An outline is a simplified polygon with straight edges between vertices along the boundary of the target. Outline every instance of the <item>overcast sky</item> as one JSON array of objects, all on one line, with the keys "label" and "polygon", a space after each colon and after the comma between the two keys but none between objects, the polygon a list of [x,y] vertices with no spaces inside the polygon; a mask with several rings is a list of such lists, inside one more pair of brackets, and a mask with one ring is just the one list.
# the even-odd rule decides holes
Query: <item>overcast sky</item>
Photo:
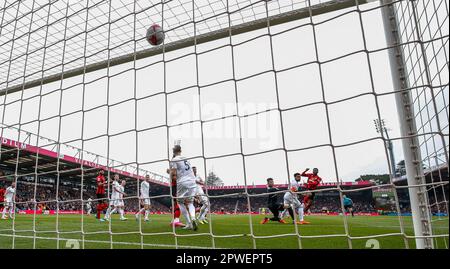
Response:
[{"label": "overcast sky", "polygon": [[[361,52],[336,60],[331,59],[364,49],[365,44],[370,51],[386,47],[380,9],[362,13],[362,25],[358,13],[353,12],[315,27],[318,54],[322,76],[319,71],[319,65],[314,63],[292,68],[316,60],[313,30],[306,19],[271,27],[272,35],[290,29],[272,37],[272,47],[268,35],[253,39],[268,32],[268,28],[232,37],[234,65],[230,46],[199,55],[197,69],[195,54],[172,61],[176,57],[194,52],[194,47],[166,53],[166,76],[163,63],[149,65],[162,59],[160,55],[137,61],[136,68],[145,67],[135,71],[132,63],[110,68],[109,96],[107,100],[108,82],[106,78],[96,80],[106,74],[106,70],[87,74],[84,101],[84,129],[82,112],[70,114],[83,108],[82,85],[70,87],[83,80],[81,76],[64,80],[61,92],[59,82],[44,86],[40,109],[40,124],[38,124],[39,104],[39,88],[25,90],[24,97],[37,96],[22,103],[21,129],[38,134],[42,136],[63,142],[72,141],[70,145],[126,163],[134,163],[147,170],[164,175],[173,141],[180,138],[184,157],[200,157],[191,160],[203,177],[206,171],[213,170],[227,185],[242,184],[264,184],[266,177],[273,177],[277,183],[285,183],[293,174],[307,168],[317,167],[326,182],[353,180],[364,174],[383,174],[389,172],[383,140],[371,138],[378,137],[373,120],[380,116],[385,119],[392,138],[400,137],[394,94],[376,97],[370,93],[388,93],[394,91],[387,54],[385,50],[370,54]],[[3,125],[18,124],[22,102],[16,102],[0,109],[4,114]],[[227,44],[231,41],[227,38],[196,46],[198,53]],[[314,23],[319,23],[349,9],[313,17]],[[401,143],[397,140],[394,144],[396,162],[403,160]],[[7,104],[20,98],[21,92],[7,95]],[[166,106],[168,125],[198,121],[170,128],[168,138],[166,128]],[[4,136],[17,140],[17,133],[4,129]],[[377,7],[378,1],[360,7],[366,9]],[[231,115],[252,115],[241,119],[241,129],[237,118]],[[218,119],[203,123],[203,130],[198,120]],[[135,89],[138,100],[123,101],[133,98]],[[54,116],[64,115],[59,128],[59,118]],[[240,153],[252,155],[244,158]],[[166,104],[164,91],[168,92]],[[6,102],[1,95],[0,103]],[[110,105],[109,116],[106,104]],[[448,100],[448,93],[442,100]],[[173,92],[187,87],[184,91]],[[278,105],[281,110],[282,125]]]}]

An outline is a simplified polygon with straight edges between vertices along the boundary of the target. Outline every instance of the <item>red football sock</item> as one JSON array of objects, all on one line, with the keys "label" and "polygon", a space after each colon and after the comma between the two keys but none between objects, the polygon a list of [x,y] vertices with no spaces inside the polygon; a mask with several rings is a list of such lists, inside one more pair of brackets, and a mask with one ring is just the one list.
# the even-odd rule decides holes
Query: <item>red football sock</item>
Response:
[{"label": "red football sock", "polygon": [[179,218],[181,214],[181,212],[177,203],[175,203],[174,212],[174,218]]},{"label": "red football sock", "polygon": [[104,209],[106,208],[106,204],[105,203],[101,203],[97,205],[97,219],[100,219],[101,214]]},{"label": "red football sock", "polygon": [[303,201],[305,206],[304,207],[304,212],[306,213],[308,211],[312,204],[312,200],[309,196],[305,196]]},{"label": "red football sock", "polygon": [[306,204],[307,204],[309,200],[309,196],[305,196],[303,199],[303,203]]}]

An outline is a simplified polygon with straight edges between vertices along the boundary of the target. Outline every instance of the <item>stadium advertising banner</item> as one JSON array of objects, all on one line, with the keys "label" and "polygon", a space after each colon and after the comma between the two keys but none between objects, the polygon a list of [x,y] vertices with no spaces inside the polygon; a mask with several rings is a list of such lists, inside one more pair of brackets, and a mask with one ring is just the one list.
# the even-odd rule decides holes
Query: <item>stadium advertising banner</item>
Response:
[{"label": "stadium advertising banner", "polygon": [[374,188],[372,191],[373,198],[375,201],[375,207],[377,210],[388,211],[395,210],[395,196],[393,188],[387,187],[382,187],[378,188]]},{"label": "stadium advertising banner", "polygon": [[[19,210],[18,212],[19,214],[28,215],[36,214],[49,215],[57,215],[56,210]],[[60,211],[57,213],[63,215],[72,214],[82,214],[82,211],[80,210],[62,210],[64,211]]]}]

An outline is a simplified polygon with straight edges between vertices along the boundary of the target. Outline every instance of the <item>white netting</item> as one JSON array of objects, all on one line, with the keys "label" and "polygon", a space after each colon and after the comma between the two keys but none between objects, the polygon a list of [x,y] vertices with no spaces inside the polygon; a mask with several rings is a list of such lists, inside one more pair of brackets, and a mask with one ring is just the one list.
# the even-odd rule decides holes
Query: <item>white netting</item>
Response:
[{"label": "white netting", "polygon": [[[0,9],[0,33],[1,159],[2,181],[9,185],[13,181],[18,183],[16,205],[22,212],[31,211],[31,217],[19,216],[10,222],[0,222],[0,237],[12,239],[0,247],[40,247],[39,241],[54,242],[44,247],[64,247],[78,244],[82,247],[202,247],[207,248],[234,247],[222,240],[250,239],[248,244],[236,241],[237,247],[257,248],[262,240],[295,238],[290,247],[309,247],[305,240],[340,239],[346,242],[338,247],[361,247],[361,242],[368,239],[400,238],[392,247],[425,247],[448,248],[448,85],[449,30],[448,25],[448,0],[387,1],[375,2],[362,0],[192,1],[29,0],[25,1],[4,1]],[[94,223],[83,214],[87,200],[95,187],[94,179],[99,168],[105,168],[108,178],[117,173],[128,181],[126,205],[139,208],[139,184],[145,175],[152,176],[152,201],[173,208],[170,180],[164,174],[171,157],[171,141],[181,137],[185,156],[199,167],[199,173],[206,178],[212,168],[228,172],[226,186],[237,180],[240,186],[208,188],[206,192],[212,205],[222,203],[215,213],[245,213],[245,232],[233,229],[210,216],[210,224],[196,233],[181,232],[174,228],[153,228],[140,221],[124,228],[113,221],[105,225]],[[334,200],[319,210],[327,212],[337,203],[336,212],[344,212],[343,196],[381,189],[392,192],[392,213],[396,216],[394,229],[379,232],[358,230],[345,213],[338,217],[340,228],[332,232],[320,227],[320,233],[308,232],[295,222],[292,229],[270,234],[261,231],[253,213],[266,206],[260,202],[268,196],[257,189],[269,176],[284,184],[279,193],[286,193],[286,182],[304,165],[320,167],[328,185],[313,192],[322,200]],[[355,187],[342,178],[383,170],[389,180]],[[153,23],[159,24],[165,31],[164,45],[152,48],[145,39],[145,31]],[[44,205],[55,210],[48,226],[43,225],[37,209]],[[80,218],[69,218],[59,212],[82,210]],[[397,127],[391,132],[380,124],[384,119]],[[378,134],[372,127],[374,118],[378,124]],[[402,215],[414,212],[412,219]],[[328,193],[334,193],[333,199],[326,198]],[[42,188],[49,191],[40,197]]]}]

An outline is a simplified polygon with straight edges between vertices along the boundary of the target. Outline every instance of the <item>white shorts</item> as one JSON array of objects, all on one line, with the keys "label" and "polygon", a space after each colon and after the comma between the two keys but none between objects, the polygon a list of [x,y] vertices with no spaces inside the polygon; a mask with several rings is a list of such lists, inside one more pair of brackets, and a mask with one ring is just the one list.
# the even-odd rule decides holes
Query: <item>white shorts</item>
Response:
[{"label": "white shorts", "polygon": [[198,197],[201,204],[208,204],[209,202],[209,201],[208,197],[204,194],[203,195],[199,195],[196,197]]},{"label": "white shorts", "polygon": [[285,206],[290,206],[295,208],[299,208],[303,206],[301,202],[299,200],[296,194],[294,194],[290,192],[286,192],[283,198],[284,200],[284,202],[283,202]]},{"label": "white shorts", "polygon": [[4,203],[4,207],[13,207],[14,203],[11,201],[7,201],[7,199]]},{"label": "white shorts", "polygon": [[144,198],[142,197],[140,198],[143,204],[146,205],[150,206],[151,204],[151,199],[147,197],[148,198]]},{"label": "white shorts", "polygon": [[112,199],[110,202],[110,206],[118,207],[122,207],[124,206],[124,202],[123,199]]},{"label": "white shorts", "polygon": [[177,183],[177,197],[182,200],[193,201],[194,197],[197,193],[197,187],[195,181],[184,181],[186,182]]}]

